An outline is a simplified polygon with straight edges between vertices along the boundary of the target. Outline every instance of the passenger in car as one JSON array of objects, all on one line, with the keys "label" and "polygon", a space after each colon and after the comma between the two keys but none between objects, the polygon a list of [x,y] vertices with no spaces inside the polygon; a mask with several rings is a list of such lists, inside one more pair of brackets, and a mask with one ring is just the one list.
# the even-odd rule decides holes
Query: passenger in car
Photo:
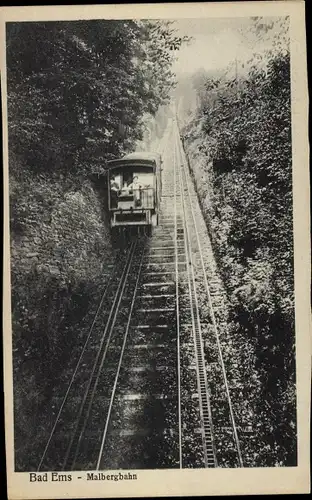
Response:
[{"label": "passenger in car", "polygon": [[128,189],[131,190],[135,190],[144,188],[142,187],[144,186],[140,183],[137,175],[136,174],[133,178],[133,181],[128,185]]},{"label": "passenger in car", "polygon": [[137,175],[134,175],[132,183],[131,182],[128,186],[128,188],[130,192],[133,191],[134,196],[136,204],[137,205],[139,206],[141,203],[141,190],[144,186],[140,183]]},{"label": "passenger in car", "polygon": [[113,174],[110,179],[111,200],[111,207],[113,208],[117,208],[118,200],[118,194],[120,191],[120,186],[116,179],[116,178]]}]

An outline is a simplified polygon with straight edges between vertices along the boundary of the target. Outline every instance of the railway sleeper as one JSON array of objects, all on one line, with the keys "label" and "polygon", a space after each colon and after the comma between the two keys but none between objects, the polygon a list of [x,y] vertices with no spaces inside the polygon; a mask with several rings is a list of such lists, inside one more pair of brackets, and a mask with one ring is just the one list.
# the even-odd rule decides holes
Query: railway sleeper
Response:
[{"label": "railway sleeper", "polygon": [[154,371],[164,372],[170,370],[170,368],[166,365],[157,364],[153,366],[149,364],[142,364],[138,365],[133,365],[128,367],[127,370],[130,372],[140,373],[143,372],[156,372]]},{"label": "railway sleeper", "polygon": [[135,329],[131,330],[129,337],[129,345],[134,344],[140,345],[141,344],[151,344],[157,345],[164,344],[167,348],[171,349],[175,347],[176,341],[176,333],[174,329],[163,329],[156,331],[152,329],[147,328],[145,329]]},{"label": "railway sleeper", "polygon": [[155,322],[157,323],[151,324],[140,324],[134,325],[130,328],[140,331],[153,333],[166,334],[173,329],[173,325],[167,322],[161,323]]},{"label": "railway sleeper", "polygon": [[151,296],[142,296],[138,297],[138,302],[141,309],[151,310],[154,308],[162,310],[170,310],[175,307],[175,295],[156,295]]},{"label": "railway sleeper", "polygon": [[161,426],[159,428],[155,427],[145,428],[123,429],[114,429],[111,433],[120,436],[132,436],[136,437],[145,436],[159,436],[168,434],[172,436],[172,437],[177,434],[176,430],[172,428],[168,428]]},{"label": "railway sleeper", "polygon": [[167,307],[163,308],[143,308],[139,309],[136,311],[137,315],[141,317],[143,316],[146,322],[149,324],[149,322],[154,320],[155,324],[155,318],[157,319],[157,323],[169,323],[175,322],[175,318],[176,308],[174,307]]},{"label": "railway sleeper", "polygon": [[175,269],[173,269],[169,271],[147,272],[143,272],[142,274],[146,281],[147,282],[152,282],[157,283],[162,282],[166,279],[166,275],[171,277],[166,280],[168,281],[172,281],[172,278],[175,278]]},{"label": "railway sleeper", "polygon": [[161,281],[157,282],[150,282],[143,284],[139,287],[139,293],[144,294],[156,295],[163,294],[170,294],[175,293],[175,282],[173,281]]},{"label": "railway sleeper", "polygon": [[165,349],[167,346],[165,344],[157,343],[142,343],[138,344],[132,344],[127,346],[128,349],[140,350],[141,349]]},{"label": "railway sleeper", "polygon": [[174,400],[176,399],[176,395],[172,395],[172,396],[165,393],[152,394],[136,393],[130,393],[126,394],[121,394],[116,397],[117,400],[130,401],[142,400],[146,401],[146,400],[150,401],[157,400]]}]

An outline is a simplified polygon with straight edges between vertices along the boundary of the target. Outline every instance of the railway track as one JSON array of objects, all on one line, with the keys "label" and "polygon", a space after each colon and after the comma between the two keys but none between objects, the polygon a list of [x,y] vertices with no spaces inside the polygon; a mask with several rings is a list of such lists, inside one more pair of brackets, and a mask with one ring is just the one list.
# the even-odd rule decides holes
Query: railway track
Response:
[{"label": "railway track", "polygon": [[[177,255],[176,249],[180,246],[176,233],[172,232],[171,211],[167,221],[163,206],[160,225],[156,228],[146,247],[145,253],[137,280],[137,292],[129,327],[127,341],[124,346],[123,362],[120,366],[120,377],[116,384],[115,403],[112,407],[112,419],[106,427],[106,444],[103,448],[102,458],[96,465],[100,468],[164,468],[181,467],[181,458],[179,452],[179,382],[177,377],[178,365],[177,323],[178,319],[176,301],[176,273],[181,271],[184,264],[176,261]],[[166,174],[164,170],[163,189],[164,198],[168,187]]]},{"label": "railway track", "polygon": [[[71,458],[69,450],[73,448],[73,429],[76,429],[76,438],[83,418],[82,416],[90,401],[89,393],[94,387],[94,377],[100,370],[98,365],[104,362],[113,328],[116,322],[117,311],[121,301],[122,288],[130,271],[130,267],[137,244],[133,242],[117,253],[115,261],[111,266],[111,270],[98,307],[67,388],[65,395],[60,395],[57,402],[54,397],[54,404],[59,406],[55,421],[40,459],[37,470],[61,470]],[[79,427],[77,423],[77,415],[81,413]]]},{"label": "railway track", "polygon": [[231,449],[231,459],[235,466],[242,466],[242,459],[219,337],[219,327],[205,265],[208,250],[205,246],[207,238],[203,230],[203,222],[180,139],[177,123],[174,119],[163,143],[164,170],[160,221],[150,238],[138,238],[130,243],[114,268],[66,393],[61,399],[56,420],[38,466],[38,470],[78,470],[218,467],[227,446]]},{"label": "railway track", "polygon": [[[196,194],[188,169],[187,161],[181,142],[178,126],[176,120],[175,134],[179,158],[181,189],[183,193],[184,214],[186,231],[188,231],[189,255],[189,263],[192,285],[190,289],[191,301],[195,307],[194,318],[196,322],[193,327],[197,366],[199,395],[201,410],[201,420],[203,427],[203,445],[205,449],[205,466],[217,466],[218,455],[222,458],[228,454],[233,466],[242,467],[243,461],[237,427],[234,414],[220,340],[220,333],[226,332],[226,324],[222,323],[222,315],[219,311],[221,297],[212,293],[207,276],[204,254],[209,261],[213,263],[212,252],[206,227],[201,213]],[[208,323],[205,316],[202,320],[200,312],[203,308],[197,296],[197,289],[204,285],[203,301],[207,300],[209,308]],[[207,341],[211,361],[209,364],[205,358],[202,329],[206,330]],[[218,453],[216,447],[216,434],[218,434]],[[216,316],[216,309],[221,322],[218,323]],[[216,273],[213,277],[216,281]]]},{"label": "railway track", "polygon": [[[182,207],[184,230],[184,240],[187,269],[188,286],[191,317],[191,323],[193,335],[197,377],[197,384],[199,403],[202,442],[205,467],[217,467],[216,453],[213,438],[213,426],[211,414],[209,391],[207,382],[204,353],[199,310],[193,261],[193,251],[191,237],[191,229],[188,222],[186,200],[184,178],[183,177],[184,172],[181,168],[181,152],[178,134],[174,131],[176,153],[177,157],[174,164],[180,188],[181,203]],[[196,225],[196,218],[193,223]]]}]

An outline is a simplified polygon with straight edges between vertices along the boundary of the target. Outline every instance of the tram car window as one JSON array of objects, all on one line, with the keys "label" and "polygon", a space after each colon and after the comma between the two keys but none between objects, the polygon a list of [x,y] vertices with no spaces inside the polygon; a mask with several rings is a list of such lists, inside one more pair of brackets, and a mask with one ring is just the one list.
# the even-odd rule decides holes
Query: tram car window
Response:
[{"label": "tram car window", "polygon": [[113,231],[127,227],[136,226],[144,229],[148,228],[151,233],[151,228],[158,225],[159,207],[161,196],[161,168],[162,162],[161,155],[157,153],[145,153],[132,153],[127,155],[120,159],[112,160],[107,164],[108,178],[108,194],[110,218],[110,225]]}]

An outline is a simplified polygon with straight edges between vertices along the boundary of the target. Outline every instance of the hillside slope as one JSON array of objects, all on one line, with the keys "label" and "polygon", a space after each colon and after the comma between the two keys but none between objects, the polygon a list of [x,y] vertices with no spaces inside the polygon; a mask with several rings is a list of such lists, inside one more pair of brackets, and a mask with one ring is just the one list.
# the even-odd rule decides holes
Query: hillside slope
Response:
[{"label": "hillside slope", "polygon": [[245,395],[254,411],[259,453],[254,464],[259,466],[292,465],[296,464],[296,419],[294,297],[292,220],[292,186],[289,54],[272,57],[265,71],[254,66],[247,75],[238,82],[207,79],[195,118],[183,128],[184,142],[194,180],[230,305],[231,330],[234,341],[242,345],[242,357],[240,361],[240,377],[249,390]]}]

